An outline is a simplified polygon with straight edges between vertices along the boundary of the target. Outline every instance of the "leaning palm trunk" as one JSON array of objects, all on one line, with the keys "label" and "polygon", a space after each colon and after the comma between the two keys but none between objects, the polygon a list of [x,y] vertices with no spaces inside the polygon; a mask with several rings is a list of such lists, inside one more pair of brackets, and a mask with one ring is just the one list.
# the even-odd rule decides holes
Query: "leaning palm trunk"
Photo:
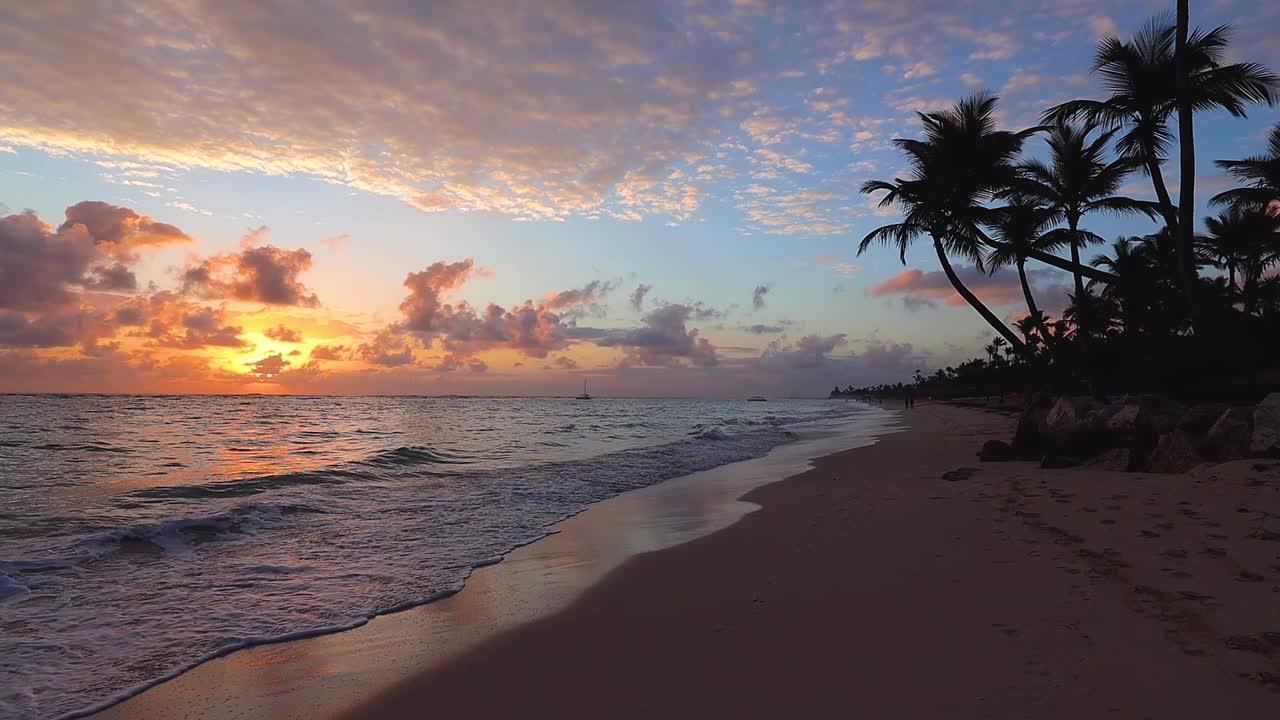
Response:
[{"label": "leaning palm trunk", "polygon": [[1039,330],[1046,347],[1052,349],[1055,343],[1049,332],[1044,316],[1038,309],[1025,272],[1025,259],[1019,259],[1016,264],[1023,293],[1029,312]]},{"label": "leaning palm trunk", "polygon": [[1178,210],[1173,204],[1168,190],[1164,180],[1159,160],[1156,156],[1154,148],[1155,143],[1153,138],[1146,142],[1144,163],[1151,178],[1159,206],[1161,215],[1172,232],[1178,225]]},{"label": "leaning palm trunk", "polygon": [[[1024,253],[1028,259],[1033,259],[1064,271],[1072,273],[1079,273],[1088,279],[1108,284],[1114,284],[1118,282],[1118,276],[1094,267],[1065,259],[1048,252],[1033,248],[1027,248]],[[983,244],[998,250],[1005,248],[1005,244],[989,237],[979,229],[975,229],[976,234],[981,238]]]},{"label": "leaning palm trunk", "polygon": [[960,280],[950,263],[940,239],[935,234],[934,239],[935,251],[946,275],[953,287],[988,324],[1007,340],[1012,347],[1020,353],[1025,352],[1025,343],[977,298]]},{"label": "leaning palm trunk", "polygon": [[1085,289],[1082,273],[1077,269],[1082,266],[1080,256],[1080,239],[1078,233],[1078,229],[1079,217],[1073,214],[1068,216],[1068,222],[1070,233],[1070,249],[1072,262],[1077,268],[1073,273],[1074,285],[1077,296],[1083,296]]}]

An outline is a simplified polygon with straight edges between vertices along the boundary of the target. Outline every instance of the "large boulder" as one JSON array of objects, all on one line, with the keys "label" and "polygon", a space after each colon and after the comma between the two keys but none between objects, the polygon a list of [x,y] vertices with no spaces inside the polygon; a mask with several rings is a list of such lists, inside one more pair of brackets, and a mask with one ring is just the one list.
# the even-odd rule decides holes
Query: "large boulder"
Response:
[{"label": "large boulder", "polygon": [[1254,409],[1252,419],[1253,430],[1249,450],[1251,456],[1280,457],[1280,392],[1274,392],[1267,395]]},{"label": "large boulder", "polygon": [[1064,397],[1057,399],[1045,417],[1044,428],[1047,449],[1058,454],[1077,458],[1090,457],[1105,449],[1108,445],[1106,433],[1095,419],[1103,406],[1091,397]]},{"label": "large boulder", "polygon": [[1049,395],[1039,394],[1029,398],[1027,405],[1017,424],[1012,444],[1016,458],[1024,460],[1040,460],[1046,449],[1046,419],[1054,401]]},{"label": "large boulder", "polygon": [[1243,457],[1249,454],[1254,410],[1245,406],[1225,409],[1207,432],[1200,448],[1207,457],[1220,460]]},{"label": "large boulder", "polygon": [[1177,402],[1158,395],[1128,396],[1121,401],[1119,409],[1108,418],[1106,428],[1109,432],[1124,435],[1150,435],[1157,436],[1171,431],[1176,428],[1186,412],[1186,408]]},{"label": "large boulder", "polygon": [[1179,430],[1196,439],[1204,438],[1213,425],[1228,407],[1225,403],[1207,403],[1199,405],[1192,406],[1183,413],[1177,424],[1175,429]]},{"label": "large boulder", "polygon": [[1155,447],[1151,453],[1148,463],[1148,471],[1158,473],[1183,473],[1206,461],[1199,452],[1195,442],[1187,433],[1177,430],[1160,435]]}]

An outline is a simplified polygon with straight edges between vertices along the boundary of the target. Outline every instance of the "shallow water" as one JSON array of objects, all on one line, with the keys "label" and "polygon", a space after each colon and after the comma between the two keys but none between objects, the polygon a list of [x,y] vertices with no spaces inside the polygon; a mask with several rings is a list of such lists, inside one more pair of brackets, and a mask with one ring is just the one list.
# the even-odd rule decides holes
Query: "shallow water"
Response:
[{"label": "shallow water", "polygon": [[617,493],[768,452],[791,439],[797,426],[854,419],[861,406],[823,401],[747,402],[601,399],[585,402],[558,399],[53,396],[0,396],[0,626],[0,717],[55,717],[95,706],[217,654],[272,639],[353,627],[380,613],[458,591],[472,570],[546,534],[549,525]]}]

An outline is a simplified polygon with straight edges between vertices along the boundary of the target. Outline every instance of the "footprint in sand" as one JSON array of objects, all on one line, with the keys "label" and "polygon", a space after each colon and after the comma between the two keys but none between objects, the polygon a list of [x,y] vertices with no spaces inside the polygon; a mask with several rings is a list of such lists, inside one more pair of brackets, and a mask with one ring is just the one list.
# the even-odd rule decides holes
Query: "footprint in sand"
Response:
[{"label": "footprint in sand", "polygon": [[941,479],[951,482],[967,480],[979,471],[978,469],[969,467],[961,467],[942,473]]}]

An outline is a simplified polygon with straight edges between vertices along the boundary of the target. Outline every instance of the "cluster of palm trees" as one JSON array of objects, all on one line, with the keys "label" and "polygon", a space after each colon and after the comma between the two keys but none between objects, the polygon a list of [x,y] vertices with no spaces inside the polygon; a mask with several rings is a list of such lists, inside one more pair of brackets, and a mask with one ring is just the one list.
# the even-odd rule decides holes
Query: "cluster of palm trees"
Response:
[{"label": "cluster of palm trees", "polygon": [[[955,291],[997,331],[1006,364],[1039,381],[1103,392],[1184,383],[1192,369],[1235,374],[1275,364],[1265,338],[1280,339],[1280,280],[1272,269],[1280,264],[1280,123],[1271,132],[1266,155],[1216,163],[1243,186],[1216,195],[1210,202],[1222,212],[1203,221],[1204,232],[1195,233],[1194,113],[1217,109],[1242,117],[1250,104],[1274,104],[1280,96],[1280,78],[1259,64],[1227,62],[1228,26],[1205,31],[1189,28],[1187,1],[1179,0],[1177,17],[1153,19],[1127,40],[1112,36],[1100,41],[1093,68],[1108,92],[1106,99],[1069,101],[1045,111],[1040,126],[1016,132],[997,128],[995,96],[979,92],[944,111],[920,114],[923,137],[893,141],[909,160],[907,178],[865,182],[862,193],[882,193],[881,207],[897,207],[903,220],[871,231],[860,243],[859,254],[876,243],[896,247],[902,259],[915,241],[929,241]],[[1017,268],[1029,315],[1009,326],[960,281],[952,265],[952,257],[984,269]],[[1026,272],[1031,262],[1045,263],[1073,275],[1073,291],[1061,318],[1052,319],[1037,305]],[[1105,240],[1086,228],[1090,217],[1100,213],[1142,216],[1162,226],[1149,235],[1117,239],[1106,253],[1086,263],[1081,253]],[[1177,205],[1164,180],[1164,165],[1176,136],[1181,166]],[[1135,174],[1149,177],[1156,200],[1148,201],[1122,196],[1122,187]],[[1038,135],[1047,143],[1047,160],[1022,158],[1024,145]],[[993,352],[989,369],[1000,364]]]}]

